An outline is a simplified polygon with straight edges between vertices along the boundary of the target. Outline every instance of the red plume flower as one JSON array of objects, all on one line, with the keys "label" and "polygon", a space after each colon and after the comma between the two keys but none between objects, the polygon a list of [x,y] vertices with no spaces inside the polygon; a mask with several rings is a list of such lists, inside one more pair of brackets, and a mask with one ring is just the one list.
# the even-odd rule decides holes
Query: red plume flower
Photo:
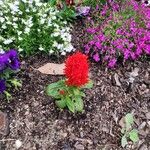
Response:
[{"label": "red plume flower", "polygon": [[89,67],[88,63],[87,56],[81,53],[81,52],[77,52],[75,53],[71,56],[68,57],[65,63],[65,67],[64,72],[67,79],[66,82],[66,84],[70,86],[74,86],[79,87],[86,84],[88,81],[88,73]]}]

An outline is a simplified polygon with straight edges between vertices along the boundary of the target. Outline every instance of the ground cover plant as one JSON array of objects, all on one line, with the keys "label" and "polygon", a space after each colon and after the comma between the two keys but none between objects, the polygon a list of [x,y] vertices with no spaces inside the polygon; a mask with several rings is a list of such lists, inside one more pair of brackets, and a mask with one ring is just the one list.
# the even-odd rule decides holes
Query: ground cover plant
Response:
[{"label": "ground cover plant", "polygon": [[0,8],[0,34],[1,32],[0,39],[0,49],[6,50],[12,48],[17,49],[20,54],[24,56],[28,56],[32,54],[36,54],[40,52],[43,53],[52,54],[56,54],[54,55],[61,54],[65,56],[66,52],[70,52],[74,49],[73,48],[71,44],[71,40],[70,27],[68,26],[66,21],[61,21],[61,16],[57,15],[58,14],[58,10],[54,9],[56,8],[51,7],[49,3],[43,3],[38,0],[28,1],[24,0],[20,1],[16,0],[10,1],[12,0],[7,0],[5,1],[1,0],[0,3],[1,7]]},{"label": "ground cover plant", "polygon": [[133,0],[129,1],[123,1],[121,5],[117,2],[113,2],[108,5],[104,5],[104,6],[97,15],[96,18],[94,15],[94,19],[98,21],[93,22],[91,17],[89,23],[89,28],[87,28],[87,32],[90,33],[89,37],[91,38],[90,39],[88,43],[84,46],[85,50],[85,53],[89,54],[96,62],[103,62],[103,64],[107,64],[108,68],[113,68],[116,64],[118,60],[118,59],[122,59],[124,63],[128,60],[136,60],[141,57],[145,55],[150,55],[150,26],[149,22],[150,18],[149,13],[150,15],[150,9],[143,4],[139,4],[139,3]]}]

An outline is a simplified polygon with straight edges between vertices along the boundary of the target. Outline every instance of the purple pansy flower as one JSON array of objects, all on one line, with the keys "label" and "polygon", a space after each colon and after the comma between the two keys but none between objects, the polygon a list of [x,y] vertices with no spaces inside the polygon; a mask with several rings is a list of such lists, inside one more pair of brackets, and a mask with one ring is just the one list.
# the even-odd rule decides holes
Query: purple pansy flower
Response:
[{"label": "purple pansy flower", "polygon": [[6,89],[6,87],[5,80],[0,79],[0,93],[3,93]]},{"label": "purple pansy flower", "polygon": [[6,66],[8,59],[6,55],[4,54],[5,55],[0,55],[0,72],[2,72],[6,67]]},{"label": "purple pansy flower", "polygon": [[12,49],[13,50],[11,50],[7,53],[8,59],[9,57],[9,61],[8,65],[12,70],[16,70],[19,69],[20,65],[18,58],[18,56],[17,51]]}]

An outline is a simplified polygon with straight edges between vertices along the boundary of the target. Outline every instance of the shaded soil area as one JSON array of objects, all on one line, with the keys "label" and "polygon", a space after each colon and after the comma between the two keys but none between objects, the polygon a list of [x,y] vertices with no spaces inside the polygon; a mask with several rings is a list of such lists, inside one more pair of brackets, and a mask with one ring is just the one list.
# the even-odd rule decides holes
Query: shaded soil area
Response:
[{"label": "shaded soil area", "polygon": [[[139,130],[140,141],[134,146],[130,141],[128,146],[124,149],[129,150],[150,150],[150,72],[150,64],[149,60],[145,61],[137,61],[136,63],[130,62],[120,66],[113,70],[108,70],[104,67],[91,61],[90,68],[91,79],[94,81],[94,87],[89,90],[85,90],[86,96],[84,99],[85,111],[81,114],[72,114],[66,110],[61,110],[56,107],[54,100],[50,97],[46,96],[45,91],[46,85],[57,81],[64,76],[55,76],[42,74],[36,70],[39,67],[48,62],[55,62],[56,58],[40,56],[36,56],[22,61],[22,67],[17,77],[22,80],[22,88],[17,91],[14,91],[12,100],[8,103],[2,99],[0,101],[0,108],[9,115],[10,128],[8,136],[0,136],[0,140],[5,139],[5,141],[0,141],[0,149],[5,150],[15,150],[15,140],[19,139],[22,143],[21,150],[97,150],[123,150],[120,143],[121,137],[121,129],[119,122],[126,113],[132,112],[135,117],[135,126],[133,126]],[[82,22],[78,21],[74,28],[73,37],[74,44],[78,49],[82,48],[80,44],[86,35],[81,35],[84,31],[84,26],[82,26]],[[57,62],[62,63],[65,58],[57,58]]]}]

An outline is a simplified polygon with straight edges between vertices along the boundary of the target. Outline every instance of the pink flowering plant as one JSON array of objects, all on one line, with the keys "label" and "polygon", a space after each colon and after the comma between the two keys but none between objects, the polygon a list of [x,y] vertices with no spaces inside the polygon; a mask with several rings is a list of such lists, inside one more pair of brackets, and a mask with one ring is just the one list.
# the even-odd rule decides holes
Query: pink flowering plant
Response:
[{"label": "pink flowering plant", "polygon": [[13,49],[10,50],[6,52],[5,52],[1,50],[0,53],[0,94],[4,94],[3,93],[7,96],[6,97],[8,101],[11,97],[10,93],[8,92],[11,87],[14,86],[17,90],[17,87],[20,87],[21,85],[21,84],[17,79],[13,78],[13,74],[18,71],[18,70],[20,67],[20,63],[18,57],[17,51]]},{"label": "pink flowering plant", "polygon": [[125,62],[128,60],[136,60],[141,57],[150,55],[150,8],[148,7],[144,4],[138,3],[137,1],[133,0],[126,0],[128,1],[123,1],[122,3],[114,1],[108,4],[104,5],[102,9],[101,10],[97,12],[96,17],[92,18],[88,18],[89,22],[88,26],[86,31],[90,34],[89,37],[89,42],[85,45],[84,46],[85,53],[89,54],[96,62],[101,62],[105,64],[110,68],[111,68],[115,67],[119,58]]}]

